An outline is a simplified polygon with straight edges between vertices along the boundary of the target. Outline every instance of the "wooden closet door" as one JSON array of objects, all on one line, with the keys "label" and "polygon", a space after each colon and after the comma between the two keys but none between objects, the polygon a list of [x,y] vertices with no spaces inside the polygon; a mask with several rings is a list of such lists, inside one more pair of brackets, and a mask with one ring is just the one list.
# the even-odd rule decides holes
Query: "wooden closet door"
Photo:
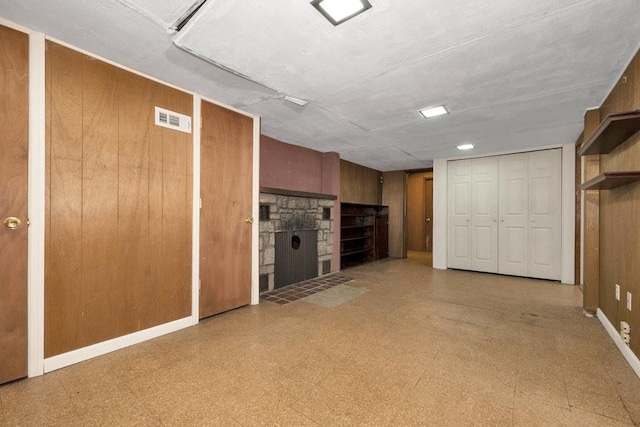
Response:
[{"label": "wooden closet door", "polygon": [[0,109],[0,284],[0,384],[23,377],[27,375],[27,183],[28,161],[28,35],[0,26],[0,99],[3,105]]},{"label": "wooden closet door", "polygon": [[252,224],[253,136],[253,119],[219,106],[203,101],[202,108],[201,150],[201,194],[202,200],[200,238],[200,319],[249,304],[251,299]]},{"label": "wooden closet door", "polygon": [[432,252],[433,248],[433,220],[432,222],[433,214],[433,178],[424,178],[424,215],[425,231],[424,235],[425,251],[428,252]]}]

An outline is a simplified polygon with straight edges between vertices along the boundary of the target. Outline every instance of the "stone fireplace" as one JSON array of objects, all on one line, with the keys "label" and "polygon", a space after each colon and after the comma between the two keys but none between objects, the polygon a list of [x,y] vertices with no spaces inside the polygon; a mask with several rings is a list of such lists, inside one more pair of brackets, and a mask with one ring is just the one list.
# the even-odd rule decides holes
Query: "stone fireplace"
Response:
[{"label": "stone fireplace", "polygon": [[[282,283],[282,277],[276,280],[276,274],[282,275],[282,267],[276,272],[276,238],[280,239],[283,235],[317,236],[315,243],[317,250],[316,268],[312,277],[306,277],[304,280],[330,273],[333,256],[333,200],[311,197],[266,193],[260,192],[260,233],[259,238],[260,292],[275,289],[277,281]],[[316,251],[311,252],[316,256]]]}]

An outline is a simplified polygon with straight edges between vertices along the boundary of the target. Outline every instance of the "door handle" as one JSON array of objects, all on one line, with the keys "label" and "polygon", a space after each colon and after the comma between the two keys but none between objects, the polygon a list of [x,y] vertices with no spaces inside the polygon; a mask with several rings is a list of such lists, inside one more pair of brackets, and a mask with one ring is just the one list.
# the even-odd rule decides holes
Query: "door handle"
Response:
[{"label": "door handle", "polygon": [[426,222],[430,222],[431,220],[431,218],[426,218]]},{"label": "door handle", "polygon": [[249,224],[253,224],[253,217],[248,217],[244,219],[245,223]]},{"label": "door handle", "polygon": [[8,217],[4,220],[4,224],[7,229],[11,230],[15,230],[19,228],[20,228],[22,223],[20,219],[16,217]]}]

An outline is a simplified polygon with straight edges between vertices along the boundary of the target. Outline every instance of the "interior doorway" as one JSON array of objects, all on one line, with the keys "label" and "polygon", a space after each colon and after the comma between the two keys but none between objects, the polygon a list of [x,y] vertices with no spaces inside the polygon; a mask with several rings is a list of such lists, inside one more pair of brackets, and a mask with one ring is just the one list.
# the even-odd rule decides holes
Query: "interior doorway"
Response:
[{"label": "interior doorway", "polygon": [[433,247],[433,171],[425,171],[409,172],[407,178],[407,250],[410,251],[432,253]]}]

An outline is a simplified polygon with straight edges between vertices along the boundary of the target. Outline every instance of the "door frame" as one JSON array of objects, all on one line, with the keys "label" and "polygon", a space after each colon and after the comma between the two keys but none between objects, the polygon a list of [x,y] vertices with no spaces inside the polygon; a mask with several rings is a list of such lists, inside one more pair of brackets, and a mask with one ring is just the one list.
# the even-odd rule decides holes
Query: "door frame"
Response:
[{"label": "door frame", "polygon": [[[253,119],[253,154],[252,199],[252,216],[254,220],[252,224],[251,287],[251,300],[250,305],[259,305],[259,220],[259,200],[260,186],[259,182],[260,148],[260,116],[250,114],[214,100],[194,93],[193,97],[194,105],[194,123],[201,123],[201,108],[202,102],[207,102],[238,113]],[[201,177],[200,169],[201,165],[201,149],[200,126],[193,126],[194,131],[193,190],[194,199],[192,249],[193,256],[192,265],[193,288],[192,295],[192,316],[194,324],[199,323],[199,307],[200,243],[200,199],[201,187],[200,183]]]}]

